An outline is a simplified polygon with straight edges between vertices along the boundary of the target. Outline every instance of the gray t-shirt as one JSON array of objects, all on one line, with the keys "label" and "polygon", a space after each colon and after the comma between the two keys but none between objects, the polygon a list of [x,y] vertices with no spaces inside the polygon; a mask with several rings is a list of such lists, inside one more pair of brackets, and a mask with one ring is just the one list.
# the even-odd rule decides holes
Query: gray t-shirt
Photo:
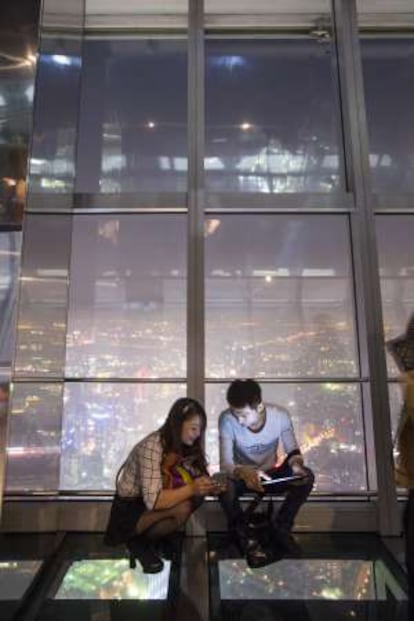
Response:
[{"label": "gray t-shirt", "polygon": [[300,450],[295,436],[291,419],[288,412],[284,409],[274,405],[266,404],[266,418],[264,426],[257,432],[241,425],[229,409],[222,412],[219,418],[220,460],[220,470],[232,474],[235,467],[239,465],[250,465],[264,470],[274,467],[277,455],[278,446],[280,441],[286,454]]}]

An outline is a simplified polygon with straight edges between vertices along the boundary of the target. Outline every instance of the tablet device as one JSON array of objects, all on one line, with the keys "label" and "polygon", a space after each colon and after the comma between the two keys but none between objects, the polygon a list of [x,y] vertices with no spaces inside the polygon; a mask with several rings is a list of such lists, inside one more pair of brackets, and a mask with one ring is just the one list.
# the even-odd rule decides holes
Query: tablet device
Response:
[{"label": "tablet device", "polygon": [[293,475],[267,480],[268,479],[265,480],[261,478],[260,481],[263,486],[276,484],[282,482],[288,482],[302,479],[305,478],[301,475],[297,474],[293,474]]}]

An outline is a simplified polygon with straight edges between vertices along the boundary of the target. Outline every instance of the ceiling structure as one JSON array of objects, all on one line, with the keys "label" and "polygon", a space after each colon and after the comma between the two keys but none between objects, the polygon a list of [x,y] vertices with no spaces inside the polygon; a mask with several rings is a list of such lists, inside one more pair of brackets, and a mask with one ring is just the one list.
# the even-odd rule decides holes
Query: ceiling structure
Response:
[{"label": "ceiling structure", "polygon": [[[315,25],[322,19],[330,18],[331,0],[256,0],[252,4],[251,0],[205,0],[205,28],[304,28]],[[188,0],[114,0],[85,0],[86,14],[85,25],[87,29],[124,29],[177,27],[187,28]],[[414,0],[357,0],[359,23],[362,28],[382,29],[392,27],[414,30]],[[70,0],[63,5],[59,0],[45,0],[43,24],[47,26],[77,26],[82,0]]]}]

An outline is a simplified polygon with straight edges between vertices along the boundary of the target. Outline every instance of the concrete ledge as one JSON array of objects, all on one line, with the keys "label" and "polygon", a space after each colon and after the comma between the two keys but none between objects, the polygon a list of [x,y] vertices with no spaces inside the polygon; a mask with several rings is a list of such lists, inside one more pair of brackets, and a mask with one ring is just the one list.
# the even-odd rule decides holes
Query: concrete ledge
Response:
[{"label": "concrete ledge", "polygon": [[[71,499],[62,499],[57,497],[32,500],[20,499],[8,499],[4,500],[1,528],[1,532],[40,532],[63,531],[104,532],[109,515],[111,501],[107,498],[99,500],[95,498]],[[302,508],[296,521],[295,530],[299,532],[339,532],[343,531],[378,532],[378,509],[376,500],[333,500],[311,499]],[[224,531],[226,527],[224,516],[217,501],[208,499],[199,510],[193,515],[186,528],[187,535],[200,536],[209,531]],[[280,501],[274,501],[276,511]]]}]

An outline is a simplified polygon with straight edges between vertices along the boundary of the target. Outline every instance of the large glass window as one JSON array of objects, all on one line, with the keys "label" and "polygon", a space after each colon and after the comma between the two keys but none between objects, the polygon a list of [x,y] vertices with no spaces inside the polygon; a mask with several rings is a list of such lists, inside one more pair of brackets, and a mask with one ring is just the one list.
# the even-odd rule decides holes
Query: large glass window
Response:
[{"label": "large glass window", "polygon": [[358,370],[354,324],[352,277],[347,219],[343,216],[253,215],[227,215],[207,220],[206,231],[206,376],[212,378],[243,376],[268,377],[294,376],[299,377],[356,377]]},{"label": "large glass window", "polygon": [[9,421],[9,431],[7,453],[6,490],[11,491],[54,491],[58,489],[62,422],[61,418],[62,406],[62,385],[57,383],[43,385],[32,383],[14,383],[12,405]]},{"label": "large glass window", "polygon": [[[308,465],[314,470],[316,477],[315,490],[333,493],[366,491],[367,484],[364,431],[363,427],[360,389],[358,385],[331,383],[303,384],[299,382],[290,384],[271,384],[267,383],[262,385],[264,402],[278,404],[290,412],[295,429],[296,435]],[[220,412],[226,408],[225,394],[227,387],[221,384],[209,384],[206,388],[206,403],[210,418],[207,433],[207,452],[213,468],[218,469],[219,460],[217,423]],[[283,459],[284,455],[280,452],[279,459]]]},{"label": "large glass window", "polygon": [[22,217],[26,192],[26,173],[28,150],[30,138],[35,68],[36,70],[37,24],[40,0],[29,0],[14,6],[10,3],[3,4],[1,10],[0,91],[0,221],[20,222]]},{"label": "large glass window", "polygon": [[[414,192],[414,36],[390,36],[389,37],[361,38],[361,44],[366,104],[370,144],[370,161],[373,190],[378,193],[402,193]],[[389,207],[394,208],[391,200]]]},{"label": "large glass window", "polygon": [[78,377],[93,377],[166,378],[185,377],[186,369],[186,220],[184,216],[135,214],[115,216],[82,215],[75,218],[73,224],[67,343],[66,375]]},{"label": "large glass window", "polygon": [[105,39],[85,39],[83,51],[82,101],[79,134],[79,151],[77,171],[77,191],[84,193],[118,193],[154,191],[185,191],[187,168],[187,60],[185,39],[156,37],[146,38],[111,38]]},{"label": "large glass window", "polygon": [[[408,320],[414,311],[414,258],[413,247],[414,225],[414,215],[384,215],[376,217],[376,224],[378,247],[384,328],[385,341],[394,338],[405,332]],[[387,358],[389,375],[394,376],[398,375],[398,370],[392,358],[389,354]]]},{"label": "large glass window", "polygon": [[171,405],[177,398],[185,396],[187,387],[183,384],[113,383],[70,383],[65,385],[60,476],[59,488],[65,490],[114,490],[116,473],[134,445],[151,432],[160,427],[166,418]]},{"label": "large glass window", "polygon": [[80,49],[81,43],[80,34],[78,41],[75,36],[61,40],[43,38],[36,84],[36,100],[33,137],[30,162],[29,179],[31,193],[69,193],[74,190],[76,146],[76,136],[78,116],[81,63]]},{"label": "large glass window", "polygon": [[[96,29],[112,18],[92,12],[82,41],[81,0],[70,36],[44,32],[38,66],[36,104],[29,181],[31,213],[26,216],[8,458],[7,484],[9,491],[36,490],[113,490],[116,472],[134,444],[162,424],[172,403],[187,391],[187,312],[192,326],[188,351],[196,356],[194,334],[205,330],[206,410],[209,416],[206,449],[213,470],[219,469],[217,416],[226,407],[225,390],[233,377],[254,377],[262,384],[265,400],[289,409],[307,462],[317,474],[316,490],[336,494],[375,489],[375,469],[369,405],[369,378],[360,376],[352,253],[350,214],[334,212],[340,194],[347,190],[341,133],[347,117],[338,92],[337,57],[329,19],[331,3],[326,0],[299,2],[289,14],[273,12],[271,25],[264,29],[270,2],[242,3],[232,31],[228,3],[206,0],[205,91],[189,94],[205,128],[188,110],[187,1],[179,0],[176,16],[167,15],[159,2],[137,2],[127,31],[125,14],[116,16],[118,30]],[[411,107],[412,37],[362,38],[365,84],[375,191],[412,191]],[[413,215],[377,217],[381,281],[386,339],[402,332],[414,307],[414,282],[411,247]],[[19,250],[19,234],[9,231],[0,241],[0,365],[10,361],[12,345],[10,338]],[[17,162],[24,152],[13,147],[26,139],[26,117],[15,121],[10,109],[33,95],[29,87],[10,96],[6,77],[0,79],[0,138],[12,144]],[[204,155],[205,178],[194,189],[196,216],[189,223],[182,194],[188,189],[187,118],[191,118]],[[190,265],[191,297],[187,294],[187,245],[192,251],[200,240],[194,233],[204,189],[209,192],[204,230],[205,289],[197,289],[199,263]],[[9,193],[1,205],[17,205],[21,168],[5,169],[3,181]],[[392,379],[391,400],[394,429],[400,405],[398,386]],[[277,194],[293,193],[282,213]],[[191,373],[191,390],[202,378],[202,359],[195,378]],[[46,201],[38,192],[67,194]],[[66,197],[69,210],[56,216]],[[0,143],[0,166],[7,162]],[[213,197],[214,193],[234,193],[233,197]],[[326,212],[312,211],[318,200]],[[205,325],[198,310],[205,303]],[[269,194],[265,204],[255,193]],[[39,207],[56,213],[34,213]]]},{"label": "large glass window", "polygon": [[18,278],[18,272],[20,261],[20,255],[21,233],[17,231],[0,231],[0,366],[8,366],[11,364],[13,351],[15,318]]},{"label": "large glass window", "polygon": [[306,192],[333,193],[344,185],[337,107],[336,82],[333,67],[332,44],[329,35],[324,40],[316,37],[297,38],[281,37],[242,38],[209,38],[206,42],[206,153],[205,158],[206,184],[209,189],[219,191],[245,191],[271,193],[290,192]]},{"label": "large glass window", "polygon": [[14,374],[20,377],[43,377],[62,378],[64,367],[67,317],[69,266],[72,218],[67,215],[55,216],[51,215],[27,214],[25,218],[25,231],[17,321],[16,352]]}]

